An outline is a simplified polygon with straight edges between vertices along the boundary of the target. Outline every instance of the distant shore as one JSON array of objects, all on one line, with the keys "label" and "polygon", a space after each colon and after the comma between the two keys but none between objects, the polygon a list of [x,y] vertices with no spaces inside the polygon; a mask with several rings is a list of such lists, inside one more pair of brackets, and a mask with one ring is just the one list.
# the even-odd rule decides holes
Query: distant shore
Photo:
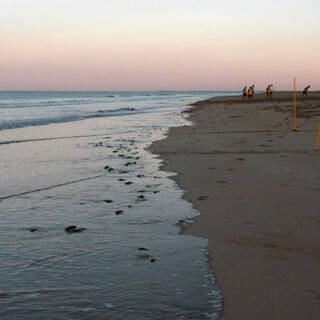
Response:
[{"label": "distant shore", "polygon": [[224,298],[223,318],[228,320],[317,319],[320,313],[320,246],[320,151],[314,152],[317,126],[320,118],[320,92],[310,92],[307,98],[298,93],[297,116],[298,132],[293,132],[293,92],[275,92],[272,98],[266,98],[264,94],[257,94],[250,101],[239,96],[220,97],[198,102],[187,112],[193,125],[171,129],[167,138],[152,144],[151,150],[162,157],[164,170],[178,172],[174,179],[185,192],[185,197],[201,212],[192,225],[183,225],[181,232],[209,238],[209,260]]}]

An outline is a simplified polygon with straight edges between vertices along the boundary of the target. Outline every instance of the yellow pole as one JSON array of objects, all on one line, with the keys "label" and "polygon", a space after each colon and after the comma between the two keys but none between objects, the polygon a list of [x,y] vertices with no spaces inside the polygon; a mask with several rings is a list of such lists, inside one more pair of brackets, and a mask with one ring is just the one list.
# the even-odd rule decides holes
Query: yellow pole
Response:
[{"label": "yellow pole", "polygon": [[319,119],[318,129],[317,136],[317,140],[315,150],[318,150],[319,148],[320,133],[320,121]]},{"label": "yellow pole", "polygon": [[296,115],[296,78],[294,75],[294,127],[293,131],[297,131]]}]

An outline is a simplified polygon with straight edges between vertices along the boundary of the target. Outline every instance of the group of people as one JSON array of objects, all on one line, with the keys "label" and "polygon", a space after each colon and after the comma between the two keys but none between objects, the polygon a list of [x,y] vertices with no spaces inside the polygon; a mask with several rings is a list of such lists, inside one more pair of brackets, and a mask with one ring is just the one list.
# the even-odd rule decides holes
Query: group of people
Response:
[{"label": "group of people", "polygon": [[[251,98],[253,97],[255,93],[254,88],[255,86],[253,85],[248,88],[245,86],[242,91],[243,92],[243,96],[244,98],[246,97]],[[273,94],[272,87],[273,89],[273,84],[269,84],[266,89],[265,94],[266,92],[266,97],[272,97],[272,92]],[[307,96],[308,95],[308,91],[311,86],[309,85],[305,87],[302,93],[303,96]]]},{"label": "group of people", "polygon": [[245,86],[243,89],[243,95],[244,99],[246,97],[251,98],[253,97],[255,93],[254,88],[255,86],[253,85],[248,88]]},{"label": "group of people", "polygon": [[272,96],[272,92],[273,94],[272,90],[273,84],[269,84],[266,89],[266,97]]},{"label": "group of people", "polygon": [[[255,86],[253,85],[248,88],[245,86],[243,89],[243,95],[244,99],[246,97],[251,98],[253,97],[255,93],[254,88]],[[267,97],[272,96],[272,90],[273,84],[269,84],[266,89],[266,95]]]}]

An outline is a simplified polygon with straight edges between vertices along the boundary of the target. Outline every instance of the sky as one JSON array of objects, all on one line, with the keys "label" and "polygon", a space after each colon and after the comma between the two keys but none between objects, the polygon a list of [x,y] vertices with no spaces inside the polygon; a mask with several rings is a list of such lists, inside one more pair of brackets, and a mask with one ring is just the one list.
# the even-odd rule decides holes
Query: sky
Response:
[{"label": "sky", "polygon": [[0,0],[0,90],[241,90],[244,85],[255,84],[257,89],[263,89],[271,82],[276,89],[291,89],[294,74],[297,78],[298,89],[310,83],[312,90],[320,89],[320,0],[271,0],[267,1],[203,0]]}]

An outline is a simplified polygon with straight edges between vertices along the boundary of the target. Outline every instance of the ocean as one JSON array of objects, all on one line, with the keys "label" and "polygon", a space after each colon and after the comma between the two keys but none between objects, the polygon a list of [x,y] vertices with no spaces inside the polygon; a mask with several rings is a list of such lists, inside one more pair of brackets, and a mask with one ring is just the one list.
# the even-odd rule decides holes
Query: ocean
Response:
[{"label": "ocean", "polygon": [[[168,176],[175,174],[160,171],[161,159],[145,150],[153,141],[164,138],[169,128],[189,124],[180,112],[191,102],[215,96],[236,94],[233,92],[72,92],[0,91],[0,292],[0,319],[199,319],[216,319],[221,311],[222,298],[206,259],[207,239],[179,234],[179,222],[188,223],[199,213],[186,201],[182,199],[183,193]],[[66,232],[66,227],[75,225],[79,232]]]}]

